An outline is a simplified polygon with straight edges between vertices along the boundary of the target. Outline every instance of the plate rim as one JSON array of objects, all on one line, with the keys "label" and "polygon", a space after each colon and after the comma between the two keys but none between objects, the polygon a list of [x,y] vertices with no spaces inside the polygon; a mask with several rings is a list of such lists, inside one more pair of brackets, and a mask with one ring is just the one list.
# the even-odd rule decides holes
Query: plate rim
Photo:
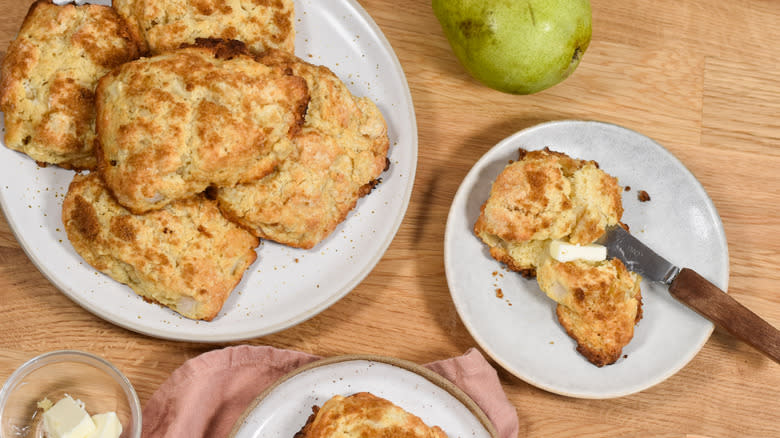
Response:
[{"label": "plate rim", "polygon": [[453,396],[469,410],[493,438],[500,438],[492,422],[481,408],[467,393],[445,377],[419,364],[406,360],[389,356],[370,354],[348,354],[319,359],[304,365],[293,370],[278,379],[261,392],[247,407],[234,424],[228,436],[230,438],[235,438],[248,417],[267,396],[284,383],[307,371],[325,366],[354,361],[362,361],[382,363],[419,375],[435,385],[443,389]]},{"label": "plate rim", "polygon": [[472,188],[464,185],[466,181],[479,166],[480,170],[488,158],[495,150],[499,149],[534,130],[547,128],[557,125],[565,125],[582,124],[620,130],[642,137],[650,142],[669,158],[685,170],[705,195],[705,201],[715,214],[714,221],[719,237],[724,243],[724,254],[726,267],[721,289],[727,292],[730,273],[730,265],[727,241],[722,220],[711,198],[699,181],[680,159],[653,138],[634,130],[615,123],[584,119],[561,119],[542,122],[519,130],[502,139],[489,148],[472,166],[462,180],[454,196],[448,212],[445,228],[444,247],[444,260],[445,274],[452,299],[461,320],[469,333],[481,348],[504,369],[516,377],[531,385],[551,393],[579,399],[611,399],[627,396],[643,391],[663,382],[686,366],[699,353],[714,332],[714,324],[708,320],[709,326],[701,340],[678,365],[669,369],[656,380],[630,387],[625,390],[599,394],[568,391],[535,381],[510,364],[494,351],[487,339],[475,328],[472,321],[464,318],[462,314],[465,305],[453,291],[454,280],[452,277],[450,241],[450,225],[453,221],[455,201],[465,196],[466,190]]},{"label": "plate rim", "polygon": [[[270,335],[291,328],[312,318],[338,302],[363,282],[381,260],[394,240],[406,216],[413,191],[418,163],[419,147],[419,138],[415,108],[407,78],[397,54],[381,29],[357,0],[340,0],[344,7],[351,9],[373,34],[379,43],[379,49],[385,52],[393,68],[393,75],[397,77],[403,89],[401,102],[408,102],[408,108],[398,112],[400,120],[404,121],[403,130],[409,138],[409,169],[405,176],[407,182],[393,222],[377,251],[372,254],[364,268],[356,272],[352,279],[340,289],[336,290],[318,305],[278,323],[260,328],[216,334],[204,333],[192,336],[184,332],[171,332],[159,327],[134,325],[130,319],[125,321],[103,313],[101,309],[71,290],[62,283],[31,250],[32,244],[22,237],[20,225],[10,220],[7,211],[10,207],[4,191],[0,189],[0,210],[13,235],[28,258],[42,275],[59,291],[79,306],[103,320],[127,330],[165,340],[190,342],[213,343],[240,341]],[[103,274],[87,264],[88,269]],[[204,324],[213,324],[204,320]]]}]

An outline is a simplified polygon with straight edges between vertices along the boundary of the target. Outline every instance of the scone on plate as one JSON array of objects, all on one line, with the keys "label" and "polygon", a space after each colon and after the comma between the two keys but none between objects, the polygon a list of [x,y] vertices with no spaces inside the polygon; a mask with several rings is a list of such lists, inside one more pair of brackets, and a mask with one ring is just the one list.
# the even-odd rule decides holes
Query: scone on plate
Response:
[{"label": "scone on plate", "polygon": [[258,237],[301,248],[311,248],[328,236],[355,206],[359,198],[372,190],[387,165],[389,142],[386,123],[376,105],[367,98],[353,96],[342,81],[329,68],[309,64],[283,51],[269,51],[260,59],[263,63],[289,70],[306,80],[311,97],[303,125],[293,140],[293,152],[269,175],[257,181],[217,190],[219,205],[227,217],[245,227]]},{"label": "scone on plate", "polygon": [[7,147],[25,153],[41,164],[55,164],[65,168],[92,169],[96,164],[93,149],[95,130],[94,92],[98,79],[119,65],[139,56],[139,42],[132,37],[123,19],[110,7],[98,5],[57,5],[45,0],[39,0],[32,4],[17,36],[10,44],[2,65],[0,84],[0,106],[5,118],[5,143]]},{"label": "scone on plate", "polygon": [[559,321],[568,333],[578,344],[577,350],[592,363],[600,367],[616,362],[620,357],[623,349],[633,338],[634,326],[642,317],[640,282],[641,278],[638,274],[628,271],[620,260],[614,259],[597,262],[577,261],[561,262],[549,257],[537,271],[537,280],[541,289],[552,299],[558,303],[556,313]]},{"label": "scone on plate", "polygon": [[98,168],[107,186],[123,206],[138,214],[160,208],[172,201],[189,197],[211,186],[230,186],[255,180],[271,172],[292,149],[291,137],[300,129],[309,99],[309,92],[305,80],[281,68],[268,66],[257,61],[239,41],[199,40],[197,45],[126,63],[101,79],[97,88],[97,150]]},{"label": "scone on plate", "polygon": [[322,407],[314,408],[314,412],[300,431],[293,438],[336,438],[359,437],[393,437],[416,438],[446,438],[447,436],[439,426],[428,426],[418,417],[387,400],[367,392],[361,392],[346,397],[336,395],[324,403]]},{"label": "scone on plate", "polygon": [[574,248],[591,244],[604,234],[607,226],[619,224],[622,214],[621,189],[616,179],[600,169],[596,162],[580,160],[546,149],[535,151],[520,151],[519,160],[506,166],[497,178],[475,224],[474,232],[489,247],[491,256],[529,278],[536,277],[541,290],[558,303],[556,314],[560,323],[577,343],[579,352],[597,367],[614,363],[633,336],[634,326],[641,316],[640,276],[627,270],[620,260],[558,260],[551,248],[553,242]]},{"label": "scone on plate", "polygon": [[89,264],[118,281],[128,285],[146,300],[164,305],[188,318],[210,320],[216,316],[231,292],[256,258],[255,248],[259,242],[255,237],[223,217],[214,201],[198,196],[173,203],[160,210],[142,215],[134,215],[117,203],[106,189],[97,173],[93,172],[86,175],[76,174],[64,199],[62,218],[67,235],[76,252]]},{"label": "scone on plate", "polygon": [[295,33],[293,0],[159,0],[113,0],[113,6],[130,24],[133,31],[145,44],[150,54],[158,54],[164,51],[175,49],[181,45],[194,43],[197,38],[217,38],[242,41],[253,51],[257,53],[270,49],[279,49],[294,53]]}]

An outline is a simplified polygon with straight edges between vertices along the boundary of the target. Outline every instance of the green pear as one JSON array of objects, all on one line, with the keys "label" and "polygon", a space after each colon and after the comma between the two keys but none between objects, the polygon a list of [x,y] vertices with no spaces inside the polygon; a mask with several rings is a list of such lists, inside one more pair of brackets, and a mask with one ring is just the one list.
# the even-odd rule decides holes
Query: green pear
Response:
[{"label": "green pear", "polygon": [[564,80],[576,69],[591,40],[591,10],[589,0],[432,0],[433,9],[456,56],[471,75],[489,87],[512,94],[531,94],[548,88]]}]

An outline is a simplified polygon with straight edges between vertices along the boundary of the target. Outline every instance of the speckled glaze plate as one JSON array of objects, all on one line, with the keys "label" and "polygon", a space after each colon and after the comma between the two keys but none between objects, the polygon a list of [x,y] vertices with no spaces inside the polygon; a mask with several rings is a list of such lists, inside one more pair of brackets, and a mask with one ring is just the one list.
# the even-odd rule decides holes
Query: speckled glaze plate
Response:
[{"label": "speckled glaze plate", "polygon": [[231,438],[290,438],[302,428],[312,411],[312,406],[319,406],[335,395],[347,396],[359,392],[368,392],[388,400],[420,418],[428,425],[441,427],[450,438],[498,438],[495,428],[477,404],[461,390],[443,377],[428,369],[410,362],[388,357],[363,355],[352,355],[324,359],[299,368],[281,379],[257,397],[237,421],[231,433]]},{"label": "speckled glaze plate", "polygon": [[312,250],[298,250],[266,241],[257,249],[258,258],[228,299],[219,315],[211,322],[194,322],[160,306],[146,303],[129,288],[96,271],[84,262],[69,243],[61,222],[61,204],[74,173],[53,166],[41,168],[25,155],[0,146],[0,202],[8,222],[21,245],[41,272],[65,294],[90,312],[127,329],[166,339],[206,342],[223,342],[258,337],[290,327],[317,314],[341,298],[361,282],[381,258],[399,228],[409,202],[416,170],[417,152],[417,132],[413,105],[406,79],[394,52],[378,27],[355,0],[328,1],[296,0],[296,54],[308,62],[328,66],[345,82],[354,94],[371,98],[378,106],[387,121],[391,147],[389,170],[382,174],[382,181],[373,192],[359,201],[357,207],[329,238]]},{"label": "speckled glaze plate", "polygon": [[[576,351],[576,343],[567,335],[555,317],[555,304],[542,293],[535,280],[528,280],[507,269],[491,257],[487,248],[473,233],[473,226],[497,176],[510,160],[516,159],[518,148],[533,150],[548,147],[577,158],[596,160],[604,171],[618,178],[620,185],[631,187],[623,194],[624,221],[637,237],[673,263],[694,269],[726,291],[729,267],[727,244],[720,218],[702,186],[677,158],[650,138],[620,126],[592,121],[559,121],[546,123],[518,132],[496,145],[478,161],[464,179],[453,201],[445,230],[445,269],[450,290],[459,315],[474,338],[493,359],[511,373],[531,384],[554,393],[583,398],[611,398],[635,393],[661,382],[681,369],[697,354],[714,329],[711,323],[670,296],[666,287],[645,281],[641,283],[644,316],[635,328],[634,339],[622,350],[625,356],[612,365],[599,368],[591,364]],[[637,195],[640,189],[649,193],[650,201],[640,202]]]}]

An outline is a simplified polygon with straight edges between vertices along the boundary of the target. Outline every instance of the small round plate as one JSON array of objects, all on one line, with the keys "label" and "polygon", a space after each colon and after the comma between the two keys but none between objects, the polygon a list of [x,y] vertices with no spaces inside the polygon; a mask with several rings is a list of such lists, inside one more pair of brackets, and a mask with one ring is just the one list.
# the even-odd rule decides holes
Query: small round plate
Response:
[{"label": "small round plate", "polygon": [[290,438],[302,428],[311,414],[313,405],[320,406],[336,394],[346,396],[359,392],[368,392],[388,400],[420,418],[428,425],[441,427],[450,438],[499,438],[493,425],[474,401],[460,389],[439,374],[413,363],[394,358],[370,355],[350,355],[324,359],[304,366],[283,377],[259,396],[237,421],[231,433],[231,438]]},{"label": "small round plate", "polygon": [[[265,241],[257,250],[258,258],[225,303],[215,320],[207,322],[189,320],[164,307],[145,302],[129,288],[96,271],[81,258],[70,245],[61,221],[62,201],[74,173],[54,166],[40,167],[29,157],[0,145],[0,172],[5,176],[0,191],[0,203],[10,226],[21,246],[42,273],[67,296],[89,311],[115,324],[134,331],[166,339],[202,342],[224,342],[259,337],[293,326],[319,313],[346,295],[368,275],[387,249],[401,224],[410,199],[417,163],[417,131],[413,104],[405,76],[394,51],[376,24],[355,0],[324,2],[313,0],[296,0],[296,54],[307,62],[327,66],[337,74],[355,95],[370,97],[377,105],[387,121],[391,147],[389,152],[390,168],[381,175],[382,182],[367,196],[361,199],[345,221],[327,239],[311,250],[301,250]],[[0,138],[4,137],[4,123],[0,117]],[[111,4],[104,0],[94,3]]]},{"label": "small round plate", "polygon": [[[452,203],[445,230],[445,267],[448,284],[459,315],[476,341],[501,366],[524,381],[551,392],[579,398],[611,398],[636,393],[665,380],[686,365],[704,345],[713,330],[711,323],[670,296],[666,286],[642,280],[643,317],[636,327],[633,339],[623,350],[624,356],[614,364],[600,368],[593,365],[576,351],[576,344],[559,324],[555,315],[555,303],[540,290],[537,283],[509,270],[490,256],[488,249],[473,232],[473,227],[496,177],[511,160],[517,159],[519,148],[534,150],[546,147],[578,158],[597,161],[604,171],[618,178],[620,185],[631,187],[623,196],[624,214],[622,220],[640,240],[677,266],[693,268],[720,288],[727,291],[729,265],[727,244],[721,221],[712,202],[696,178],[668,151],[650,138],[620,126],[592,121],[560,121],[545,123],[519,132],[498,143],[476,163],[464,179]],[[640,202],[637,195],[641,189],[650,195],[650,201]]]}]

